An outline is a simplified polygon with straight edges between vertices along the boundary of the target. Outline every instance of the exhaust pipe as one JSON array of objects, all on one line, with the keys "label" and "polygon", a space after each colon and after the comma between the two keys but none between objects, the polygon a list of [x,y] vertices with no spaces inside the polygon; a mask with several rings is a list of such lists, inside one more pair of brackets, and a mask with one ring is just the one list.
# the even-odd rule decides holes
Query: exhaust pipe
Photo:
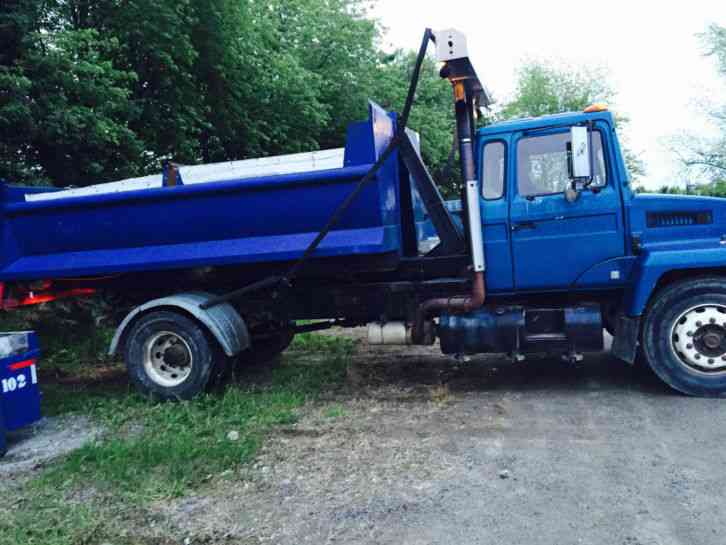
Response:
[{"label": "exhaust pipe", "polygon": [[[466,185],[462,195],[473,270],[474,274],[471,294],[467,296],[456,296],[448,298],[436,298],[425,301],[417,308],[411,339],[417,344],[422,344],[425,340],[425,331],[427,319],[442,312],[467,313],[482,307],[486,298],[485,275],[485,260],[478,183],[476,179],[476,173],[472,140],[473,134],[472,128],[474,116],[473,103],[467,100],[465,85],[461,79],[451,78],[453,86],[458,139],[462,172]],[[445,67],[441,72],[446,78],[448,73]]]},{"label": "exhaust pipe", "polygon": [[440,314],[444,312],[457,313],[467,313],[475,310],[481,307],[485,300],[486,294],[484,273],[483,271],[474,274],[471,294],[467,296],[457,296],[445,298],[436,298],[427,300],[420,305],[416,311],[415,320],[411,335],[412,341],[416,344],[429,344],[426,333],[428,321],[432,316]]}]

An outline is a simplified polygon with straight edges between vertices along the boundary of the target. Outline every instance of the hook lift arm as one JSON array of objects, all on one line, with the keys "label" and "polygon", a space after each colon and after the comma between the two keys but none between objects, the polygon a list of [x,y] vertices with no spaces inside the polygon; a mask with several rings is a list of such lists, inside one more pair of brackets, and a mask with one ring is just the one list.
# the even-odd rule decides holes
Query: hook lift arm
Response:
[{"label": "hook lift arm", "polygon": [[439,75],[452,83],[455,105],[456,127],[462,175],[465,184],[461,196],[465,228],[470,247],[472,278],[472,290],[469,295],[425,300],[417,309],[412,330],[412,341],[417,344],[430,344],[434,339],[428,332],[432,328],[426,328],[426,322],[429,318],[442,312],[463,313],[470,312],[482,306],[486,298],[485,261],[479,192],[474,159],[474,144],[475,116],[481,107],[488,108],[492,102],[491,95],[479,79],[469,57],[465,34],[451,28],[434,33],[437,61],[444,63]]},{"label": "hook lift arm", "polygon": [[414,342],[428,342],[424,333],[425,321],[429,316],[443,311],[466,312],[482,306],[485,296],[484,271],[485,267],[481,227],[481,216],[473,155],[474,115],[482,107],[488,108],[492,101],[489,93],[478,77],[469,58],[464,34],[453,29],[436,32],[426,29],[419,49],[402,114],[399,119],[396,133],[377,161],[333,213],[328,221],[298,260],[294,262],[285,275],[267,278],[223,295],[211,297],[200,305],[203,310],[250,294],[264,289],[289,288],[305,264],[362,190],[370,183],[387,160],[406,137],[405,131],[413,104],[423,62],[430,40],[436,44],[436,60],[443,63],[440,75],[453,83],[456,118],[462,172],[466,185],[462,195],[465,213],[465,225],[469,240],[474,274],[471,295],[424,301],[418,308],[412,334]]}]

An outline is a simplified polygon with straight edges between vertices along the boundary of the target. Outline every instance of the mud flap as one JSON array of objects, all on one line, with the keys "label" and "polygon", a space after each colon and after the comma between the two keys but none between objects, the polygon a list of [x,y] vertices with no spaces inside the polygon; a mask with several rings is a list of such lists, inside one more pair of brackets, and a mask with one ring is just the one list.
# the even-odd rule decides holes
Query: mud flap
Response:
[{"label": "mud flap", "polygon": [[635,362],[639,345],[640,317],[630,317],[623,315],[619,315],[616,324],[616,334],[613,341],[611,350],[613,355],[631,365]]},{"label": "mud flap", "polygon": [[208,309],[204,309],[200,306],[214,297],[206,292],[186,292],[150,301],[136,308],[129,313],[117,329],[108,351],[108,355],[114,355],[121,344],[122,340],[137,316],[150,310],[168,307],[171,310],[182,310],[204,325],[219,343],[225,354],[230,357],[235,356],[250,346],[250,339],[246,324],[235,308],[226,302],[220,303]]}]

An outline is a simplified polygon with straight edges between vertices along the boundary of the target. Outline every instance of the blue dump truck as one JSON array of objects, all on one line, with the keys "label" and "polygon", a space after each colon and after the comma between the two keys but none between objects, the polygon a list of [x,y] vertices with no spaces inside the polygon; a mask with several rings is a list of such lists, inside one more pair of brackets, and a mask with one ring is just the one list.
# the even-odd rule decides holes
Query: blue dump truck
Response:
[{"label": "blue dump truck", "polygon": [[[463,34],[449,30],[425,32],[406,101],[399,116],[371,104],[368,120],[349,126],[345,149],[197,166],[167,165],[162,174],[81,188],[57,189],[2,186],[0,277],[2,307],[10,309],[63,297],[115,293],[138,303],[118,327],[109,352],[123,354],[132,380],[144,392],[162,398],[190,398],[204,389],[213,377],[235,362],[264,362],[283,351],[296,333],[336,326],[368,326],[369,342],[383,344],[433,344],[437,338],[446,354],[505,353],[518,362],[535,353],[551,353],[575,363],[587,352],[603,350],[603,329],[613,334],[613,355],[629,363],[644,362],[677,391],[700,396],[726,396],[726,199],[636,194],[631,189],[612,114],[599,104],[580,112],[503,122],[475,129],[479,109],[489,106],[490,97],[471,64]],[[419,154],[419,135],[406,127],[426,49],[433,40],[443,79],[452,84],[462,184],[459,202],[445,203]]]}]

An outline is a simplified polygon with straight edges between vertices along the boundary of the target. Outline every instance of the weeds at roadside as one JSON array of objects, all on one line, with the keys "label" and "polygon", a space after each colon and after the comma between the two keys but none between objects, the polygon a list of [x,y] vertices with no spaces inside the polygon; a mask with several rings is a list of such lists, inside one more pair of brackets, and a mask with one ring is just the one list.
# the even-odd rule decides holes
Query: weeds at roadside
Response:
[{"label": "weeds at roadside", "polygon": [[63,301],[32,307],[17,309],[3,315],[0,320],[0,329],[4,331],[21,330],[34,330],[38,335],[42,352],[42,369],[47,373],[60,373],[64,375],[85,376],[93,371],[100,365],[106,365],[112,361],[106,353],[115,330],[104,322],[98,323],[92,312],[93,300],[79,300],[74,302]]},{"label": "weeds at roadside", "polygon": [[[45,408],[54,414],[73,412],[87,414],[97,420],[106,431],[104,437],[73,452],[27,484],[22,496],[9,511],[0,507],[0,545],[7,543],[50,544],[95,543],[105,536],[119,536],[113,532],[120,519],[134,514],[155,500],[181,496],[224,474],[234,475],[236,469],[252,459],[266,432],[273,426],[293,423],[297,417],[296,410],[324,390],[335,387],[345,379],[346,360],[354,348],[351,340],[304,333],[298,336],[280,365],[271,370],[271,380],[263,385],[229,385],[222,394],[207,394],[191,401],[168,403],[154,403],[132,392],[125,383],[87,387],[54,385],[46,389]],[[311,353],[316,356],[313,364],[309,362]]]},{"label": "weeds at roadside", "polygon": [[439,384],[429,388],[429,392],[431,397],[431,401],[437,404],[443,405],[447,404],[450,400],[450,393],[449,389],[448,384]]},{"label": "weeds at roadside", "polygon": [[335,404],[326,408],[323,412],[323,417],[331,419],[340,418],[345,416],[349,413],[343,406],[339,404]]}]

